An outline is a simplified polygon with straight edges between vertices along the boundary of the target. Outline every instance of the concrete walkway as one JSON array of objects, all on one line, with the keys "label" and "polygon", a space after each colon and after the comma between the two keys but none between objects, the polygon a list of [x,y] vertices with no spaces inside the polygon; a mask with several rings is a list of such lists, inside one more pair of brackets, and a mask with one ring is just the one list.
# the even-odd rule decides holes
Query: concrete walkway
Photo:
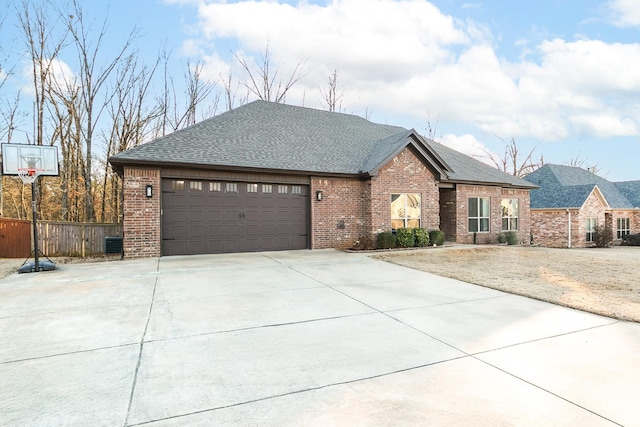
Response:
[{"label": "concrete walkway", "polygon": [[98,425],[115,426],[252,425],[347,425],[565,425],[570,426],[637,425],[640,396],[640,324],[626,323],[472,285],[372,259],[364,255],[329,251],[280,252],[182,257],[59,266],[55,271],[10,276],[0,281],[0,422],[2,426]]}]

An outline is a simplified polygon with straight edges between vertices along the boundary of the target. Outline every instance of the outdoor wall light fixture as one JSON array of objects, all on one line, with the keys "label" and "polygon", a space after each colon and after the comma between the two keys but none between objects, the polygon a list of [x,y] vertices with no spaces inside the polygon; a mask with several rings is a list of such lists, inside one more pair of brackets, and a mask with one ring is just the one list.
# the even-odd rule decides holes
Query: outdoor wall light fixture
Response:
[{"label": "outdoor wall light fixture", "polygon": [[321,201],[323,196],[323,195],[322,191],[316,191],[316,199],[317,201]]},{"label": "outdoor wall light fixture", "polygon": [[153,195],[153,186],[151,185],[146,185],[145,189],[145,193],[147,198],[151,198]]}]

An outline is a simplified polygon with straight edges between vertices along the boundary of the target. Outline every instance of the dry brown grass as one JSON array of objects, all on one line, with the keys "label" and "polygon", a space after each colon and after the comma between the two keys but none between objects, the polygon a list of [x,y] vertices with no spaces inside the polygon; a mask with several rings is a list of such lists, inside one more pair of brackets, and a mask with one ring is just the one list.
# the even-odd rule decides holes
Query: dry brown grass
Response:
[{"label": "dry brown grass", "polygon": [[420,270],[511,293],[525,296],[623,320],[640,321],[640,271],[637,266],[640,259],[640,247],[615,247],[603,249],[555,249],[532,247],[491,246],[447,246],[440,248],[431,248],[415,251],[392,252],[374,256],[380,259]]}]

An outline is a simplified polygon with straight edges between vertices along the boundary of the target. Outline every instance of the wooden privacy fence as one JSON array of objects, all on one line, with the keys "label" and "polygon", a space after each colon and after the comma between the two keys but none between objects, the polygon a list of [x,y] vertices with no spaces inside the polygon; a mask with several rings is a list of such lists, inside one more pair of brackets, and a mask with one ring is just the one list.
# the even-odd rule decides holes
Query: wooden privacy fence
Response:
[{"label": "wooden privacy fence", "polygon": [[32,245],[31,232],[31,222],[27,220],[0,218],[0,258],[26,258],[30,254]]},{"label": "wooden privacy fence", "polygon": [[[47,221],[38,221],[38,229],[39,249],[46,255],[50,257],[59,256],[79,256],[83,257],[105,253],[105,237],[122,236],[122,224],[73,223],[69,222]],[[32,231],[30,221],[0,219],[0,224],[9,223],[7,230],[11,228],[12,232],[7,232],[8,239],[0,237],[0,257],[28,257],[31,252]],[[6,247],[14,246],[19,241],[27,241],[26,250],[24,247],[10,255],[3,255],[2,250]],[[6,229],[0,229],[0,233],[4,233]]]}]

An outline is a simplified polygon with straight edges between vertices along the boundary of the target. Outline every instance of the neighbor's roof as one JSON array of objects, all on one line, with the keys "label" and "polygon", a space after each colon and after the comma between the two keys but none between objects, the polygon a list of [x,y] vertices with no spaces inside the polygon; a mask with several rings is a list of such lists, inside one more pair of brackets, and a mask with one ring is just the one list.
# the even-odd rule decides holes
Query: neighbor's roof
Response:
[{"label": "neighbor's roof", "polygon": [[523,178],[541,188],[531,192],[531,209],[581,208],[593,190],[597,186],[611,209],[631,209],[635,206],[619,189],[617,185],[582,168],[561,165],[547,164]]},{"label": "neighbor's roof", "polygon": [[117,167],[127,164],[173,165],[199,167],[231,167],[306,173],[364,175],[373,175],[404,148],[410,145],[446,180],[506,185],[527,188],[536,187],[528,182],[499,171],[492,167],[420,136],[417,132],[400,127],[373,123],[359,116],[262,101],[255,101],[150,142],[112,156],[109,161]]},{"label": "neighbor's roof", "polygon": [[634,208],[640,208],[640,181],[626,181],[622,182],[615,182],[614,184],[623,195],[627,198]]}]

